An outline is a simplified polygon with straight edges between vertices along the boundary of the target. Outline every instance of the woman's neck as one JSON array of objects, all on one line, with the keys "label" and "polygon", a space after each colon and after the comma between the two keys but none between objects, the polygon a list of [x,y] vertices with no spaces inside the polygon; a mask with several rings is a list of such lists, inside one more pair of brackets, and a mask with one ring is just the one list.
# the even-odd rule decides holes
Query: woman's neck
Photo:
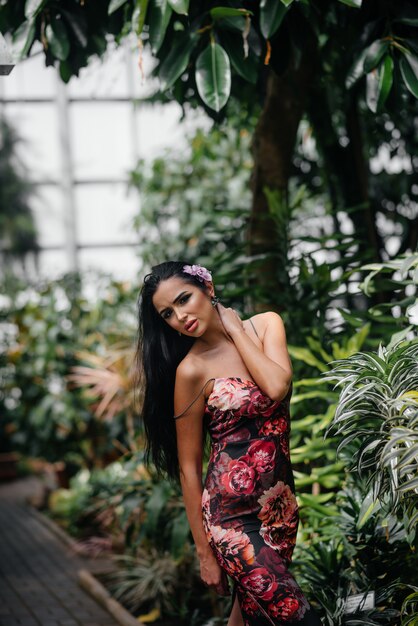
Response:
[{"label": "woman's neck", "polygon": [[231,338],[226,331],[221,321],[219,316],[217,315],[214,321],[213,325],[209,326],[203,335],[197,340],[201,346],[205,350],[209,350],[221,347],[222,344],[226,345],[232,343],[233,343]]}]

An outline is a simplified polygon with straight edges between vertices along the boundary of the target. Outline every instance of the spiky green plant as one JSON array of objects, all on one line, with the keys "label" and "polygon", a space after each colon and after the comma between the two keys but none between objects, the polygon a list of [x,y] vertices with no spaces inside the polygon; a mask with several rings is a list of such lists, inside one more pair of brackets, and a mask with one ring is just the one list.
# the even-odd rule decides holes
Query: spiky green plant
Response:
[{"label": "spiky green plant", "polygon": [[418,405],[418,337],[408,341],[403,341],[379,347],[378,353],[360,352],[342,360],[337,360],[325,379],[336,381],[336,386],[341,388],[338,405],[332,422],[326,431],[326,435],[332,432],[342,437],[336,454],[345,453],[350,471],[356,470],[360,476],[366,477],[369,490],[367,508],[364,512],[362,523],[366,522],[379,505],[387,515],[393,514],[403,519],[409,534],[408,539],[411,544],[415,535],[414,527],[418,519]]}]

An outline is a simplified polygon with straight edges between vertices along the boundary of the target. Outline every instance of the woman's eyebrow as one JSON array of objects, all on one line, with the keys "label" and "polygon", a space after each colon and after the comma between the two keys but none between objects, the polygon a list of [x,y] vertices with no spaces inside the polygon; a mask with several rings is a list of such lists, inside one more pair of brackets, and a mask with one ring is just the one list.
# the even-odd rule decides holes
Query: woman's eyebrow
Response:
[{"label": "woman's eyebrow", "polygon": [[[173,300],[172,304],[175,304],[183,295],[187,293],[186,291],[182,291],[179,295],[178,294],[174,300]],[[168,307],[165,307],[159,314],[161,315],[166,311]]]},{"label": "woman's eyebrow", "polygon": [[186,291],[181,292],[177,297],[176,297],[172,303],[173,304],[175,304],[185,293],[186,295]]}]

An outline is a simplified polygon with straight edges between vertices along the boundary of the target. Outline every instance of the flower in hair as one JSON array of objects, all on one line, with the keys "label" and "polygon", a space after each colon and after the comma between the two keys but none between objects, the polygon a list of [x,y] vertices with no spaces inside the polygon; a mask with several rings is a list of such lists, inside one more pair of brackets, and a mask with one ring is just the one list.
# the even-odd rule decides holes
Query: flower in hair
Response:
[{"label": "flower in hair", "polygon": [[203,282],[205,280],[212,281],[212,276],[209,270],[202,266],[198,265],[187,265],[183,266],[183,272],[184,272],[196,277],[199,281]]}]

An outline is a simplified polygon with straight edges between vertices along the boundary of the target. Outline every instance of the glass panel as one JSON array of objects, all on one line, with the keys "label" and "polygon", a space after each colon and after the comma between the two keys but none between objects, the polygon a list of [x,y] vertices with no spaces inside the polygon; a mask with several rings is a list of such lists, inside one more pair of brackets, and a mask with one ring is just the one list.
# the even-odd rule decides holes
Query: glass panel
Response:
[{"label": "glass panel", "polygon": [[51,66],[45,67],[45,57],[43,53],[41,44],[36,44],[33,48],[32,56],[17,63],[9,75],[1,78],[2,88],[1,92],[4,98],[55,98],[55,88],[56,70]]},{"label": "glass panel", "polygon": [[39,235],[39,242],[41,246],[64,246],[65,242],[65,229],[63,209],[63,200],[61,188],[57,186],[52,186],[40,185],[35,188],[35,194],[30,203],[35,217]]},{"label": "glass panel", "polygon": [[137,275],[140,265],[137,249],[133,248],[118,248],[112,249],[108,248],[96,249],[81,249],[79,259],[80,269],[84,271],[94,269],[110,273],[116,278],[120,280],[136,280]]},{"label": "glass panel", "polygon": [[131,168],[134,159],[131,148],[130,103],[113,103],[109,104],[97,103],[72,103],[70,111],[70,116],[72,132],[72,148],[74,163],[74,172],[76,180],[116,178],[126,178],[126,172]]},{"label": "glass panel", "polygon": [[61,173],[61,164],[59,146],[59,132],[56,105],[47,103],[37,104],[11,103],[4,106],[5,114],[18,133],[22,140],[18,145],[18,153],[23,162],[29,170],[30,178],[35,181],[46,180],[58,180]]},{"label": "glass panel", "polygon": [[117,243],[136,243],[136,236],[132,226],[132,219],[138,212],[139,200],[136,192],[132,191],[127,196],[127,188],[125,184],[111,185],[80,185],[76,187],[75,192],[77,211],[77,228],[79,243],[83,245]]}]

